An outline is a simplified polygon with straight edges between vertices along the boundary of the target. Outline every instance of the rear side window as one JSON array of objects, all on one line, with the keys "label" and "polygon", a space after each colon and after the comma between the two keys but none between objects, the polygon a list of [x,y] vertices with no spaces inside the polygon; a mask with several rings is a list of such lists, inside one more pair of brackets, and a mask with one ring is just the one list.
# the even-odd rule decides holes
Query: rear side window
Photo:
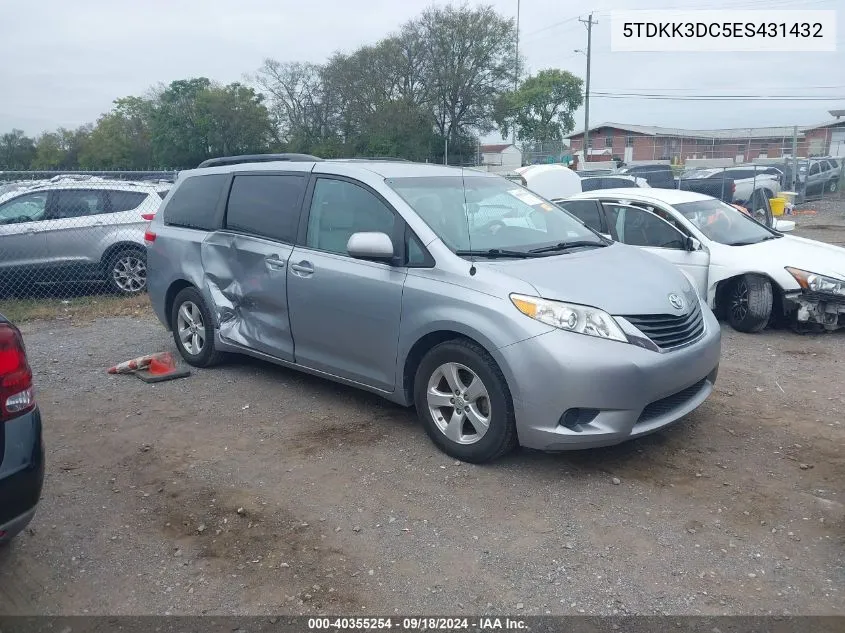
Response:
[{"label": "rear side window", "polygon": [[290,243],[294,242],[298,226],[301,205],[306,185],[306,177],[298,175],[239,175],[234,178],[228,201],[226,216],[226,228],[232,230]]},{"label": "rear side window", "polygon": [[158,192],[157,192],[159,197],[163,200],[167,195],[168,192],[166,191],[160,191]]},{"label": "rear side window", "polygon": [[635,182],[631,180],[623,178],[608,177],[602,179],[602,188],[610,189],[611,188],[632,188],[637,186]]},{"label": "rear side window", "polygon": [[589,200],[583,201],[569,201],[556,203],[561,207],[582,221],[590,228],[598,232],[602,231],[602,225],[598,205],[596,201]]},{"label": "rear side window", "polygon": [[228,174],[211,174],[213,175],[193,176],[186,179],[178,187],[164,210],[164,220],[166,224],[204,230],[213,230],[217,228],[215,214],[220,195],[228,178]]},{"label": "rear side window", "polygon": [[123,191],[114,191],[109,191],[110,207],[110,212],[120,212],[134,209],[141,205],[147,196],[147,194],[139,192]]}]

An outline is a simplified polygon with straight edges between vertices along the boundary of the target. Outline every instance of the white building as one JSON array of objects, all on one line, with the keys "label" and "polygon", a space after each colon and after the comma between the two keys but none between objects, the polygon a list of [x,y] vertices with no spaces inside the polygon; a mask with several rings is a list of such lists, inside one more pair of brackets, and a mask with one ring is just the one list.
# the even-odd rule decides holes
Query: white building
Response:
[{"label": "white building", "polygon": [[512,144],[489,144],[480,147],[482,165],[486,166],[488,171],[507,171],[515,169],[522,166],[522,154],[520,150]]}]

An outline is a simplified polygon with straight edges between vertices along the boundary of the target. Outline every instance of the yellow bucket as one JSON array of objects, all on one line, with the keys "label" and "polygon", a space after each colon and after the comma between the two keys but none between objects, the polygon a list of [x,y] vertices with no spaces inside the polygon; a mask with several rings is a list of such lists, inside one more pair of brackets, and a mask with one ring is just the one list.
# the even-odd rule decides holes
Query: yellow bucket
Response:
[{"label": "yellow bucket", "polygon": [[775,197],[769,200],[770,207],[772,212],[773,216],[781,216],[784,214],[785,206],[787,201],[785,198]]}]

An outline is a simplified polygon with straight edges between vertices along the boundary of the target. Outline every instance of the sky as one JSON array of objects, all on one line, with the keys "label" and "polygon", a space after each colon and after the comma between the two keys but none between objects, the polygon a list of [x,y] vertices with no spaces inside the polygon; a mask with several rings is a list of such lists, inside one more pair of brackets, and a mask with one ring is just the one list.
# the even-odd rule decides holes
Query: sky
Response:
[{"label": "sky", "polygon": [[[35,2],[0,0],[0,133],[17,127],[32,135],[60,126],[73,127],[96,120],[119,97],[144,94],[152,85],[200,75],[224,83],[242,81],[268,57],[280,60],[322,62],[335,51],[352,51],[360,45],[377,41],[432,4],[445,5],[447,0],[74,0],[39,0]],[[845,96],[845,0],[520,0],[520,48],[526,73],[556,67],[584,76],[587,58],[574,50],[586,48],[586,27],[577,20],[592,11],[599,24],[593,28],[592,90],[596,92],[650,92],[676,96],[682,94],[733,94]],[[713,9],[741,9],[838,9],[837,51],[784,53],[623,53],[610,51],[610,13],[615,9]],[[803,125],[829,121],[828,109],[845,109],[845,100],[718,102],[602,98],[595,95],[590,102],[590,127],[603,121],[695,129]],[[487,0],[503,15],[516,17],[518,0]],[[583,108],[576,113],[577,129],[583,129]]]}]

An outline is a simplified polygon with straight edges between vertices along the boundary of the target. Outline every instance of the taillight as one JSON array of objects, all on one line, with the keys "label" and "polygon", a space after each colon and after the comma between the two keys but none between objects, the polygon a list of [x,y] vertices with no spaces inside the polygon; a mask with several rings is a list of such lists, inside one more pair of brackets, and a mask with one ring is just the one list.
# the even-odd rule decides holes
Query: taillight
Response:
[{"label": "taillight", "polygon": [[28,363],[23,340],[19,331],[13,326],[3,323],[0,327],[0,421],[7,421],[33,409],[35,405],[32,381],[32,372]]},{"label": "taillight", "polygon": [[144,235],[144,239],[145,243],[150,244],[151,244],[155,241],[156,237],[156,233],[150,230],[147,230]]},{"label": "taillight", "polygon": [[155,217],[155,213],[143,213],[145,214],[141,214],[141,216],[144,220],[148,221],[152,221]]}]

